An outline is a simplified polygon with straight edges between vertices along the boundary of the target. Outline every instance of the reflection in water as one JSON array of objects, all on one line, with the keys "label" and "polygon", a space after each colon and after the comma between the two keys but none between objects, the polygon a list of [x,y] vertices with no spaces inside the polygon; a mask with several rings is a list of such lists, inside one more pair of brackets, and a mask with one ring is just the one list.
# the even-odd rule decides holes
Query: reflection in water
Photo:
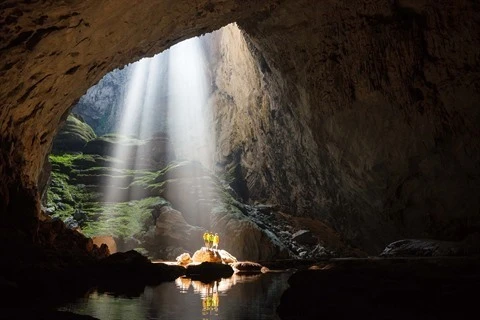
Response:
[{"label": "reflection in water", "polygon": [[234,274],[231,278],[205,283],[182,277],[177,278],[175,282],[167,282],[154,287],[146,287],[142,295],[136,298],[131,299],[116,297],[106,294],[91,293],[87,298],[80,299],[60,309],[77,313],[89,315],[103,320],[114,319],[206,319],[279,319],[275,312],[282,293],[288,286],[287,281],[291,273],[269,273],[254,275],[242,275]]}]

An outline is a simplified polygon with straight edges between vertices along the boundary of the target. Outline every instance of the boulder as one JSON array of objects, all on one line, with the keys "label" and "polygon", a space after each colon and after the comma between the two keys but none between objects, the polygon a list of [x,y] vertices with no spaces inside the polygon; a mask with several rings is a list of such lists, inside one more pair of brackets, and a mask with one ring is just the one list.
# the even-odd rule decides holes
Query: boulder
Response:
[{"label": "boulder", "polygon": [[237,260],[235,257],[225,250],[220,250],[216,251],[218,252],[222,259],[222,262],[226,264],[234,263],[238,261]]},{"label": "boulder", "polygon": [[318,241],[311,231],[307,230],[299,230],[292,235],[292,240],[300,244],[305,245],[314,245],[318,243]]},{"label": "boulder", "polygon": [[117,247],[115,239],[111,236],[95,236],[93,237],[92,238],[93,244],[98,245],[96,246],[101,247],[102,244],[105,244],[108,248],[109,252],[112,254],[117,252]]},{"label": "boulder", "polygon": [[205,281],[212,281],[217,279],[230,277],[234,272],[233,268],[229,265],[218,263],[207,262],[203,262],[200,264],[191,264],[187,266],[186,271],[186,276],[195,279]]},{"label": "boulder", "polygon": [[204,262],[219,263],[223,263],[222,258],[219,253],[218,251],[204,248],[201,249],[196,251],[193,256],[192,258],[193,262],[200,263]]},{"label": "boulder", "polygon": [[263,267],[261,264],[255,262],[247,261],[240,261],[242,262],[238,262],[230,264],[234,269],[235,271],[240,273],[243,272],[261,272]]},{"label": "boulder", "polygon": [[180,265],[185,266],[193,262],[192,258],[191,258],[190,254],[186,253],[182,253],[181,255],[176,258],[177,263]]}]

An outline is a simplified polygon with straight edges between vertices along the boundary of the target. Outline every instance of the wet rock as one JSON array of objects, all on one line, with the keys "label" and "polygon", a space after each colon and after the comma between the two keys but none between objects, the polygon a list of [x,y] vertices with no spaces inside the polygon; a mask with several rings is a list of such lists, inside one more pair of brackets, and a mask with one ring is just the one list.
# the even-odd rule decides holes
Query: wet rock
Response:
[{"label": "wet rock", "polygon": [[125,252],[120,252],[113,254],[106,258],[99,261],[98,268],[101,277],[102,285],[107,290],[119,290],[122,288],[128,288],[130,284],[136,287],[157,284],[163,281],[171,281],[184,274],[186,269],[180,266],[158,263],[153,263],[146,257],[134,250]]},{"label": "wet rock", "polygon": [[261,264],[255,262],[249,261],[242,261],[230,264],[235,271],[240,273],[245,272],[261,272],[263,267]]},{"label": "wet rock", "polygon": [[212,280],[229,277],[234,273],[233,269],[230,265],[219,263],[205,262],[200,263],[202,264],[191,264],[187,266],[186,271],[186,276],[193,279],[204,280]]}]

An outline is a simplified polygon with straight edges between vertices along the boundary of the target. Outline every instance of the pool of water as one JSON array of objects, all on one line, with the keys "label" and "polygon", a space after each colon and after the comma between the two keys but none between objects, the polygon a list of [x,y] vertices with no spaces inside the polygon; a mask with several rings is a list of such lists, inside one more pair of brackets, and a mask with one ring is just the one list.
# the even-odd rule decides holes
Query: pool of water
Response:
[{"label": "pool of water", "polygon": [[241,275],[235,274],[231,277],[208,283],[201,282],[182,277],[178,278],[173,282],[166,282],[154,287],[145,287],[144,292],[138,297],[131,298],[112,295],[108,293],[100,293],[94,290],[85,296],[58,309],[91,316],[102,320],[147,319],[279,319],[276,312],[282,293],[288,286],[287,281],[292,272],[269,272],[269,273],[250,275]]}]

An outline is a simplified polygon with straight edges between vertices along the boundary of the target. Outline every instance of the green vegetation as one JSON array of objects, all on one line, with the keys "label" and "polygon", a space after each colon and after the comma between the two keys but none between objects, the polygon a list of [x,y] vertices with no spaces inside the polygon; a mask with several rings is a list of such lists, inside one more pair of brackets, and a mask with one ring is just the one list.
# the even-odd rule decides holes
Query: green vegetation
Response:
[{"label": "green vegetation", "polygon": [[95,133],[91,127],[76,116],[72,114],[68,116],[65,124],[57,135],[53,144],[52,150],[55,153],[67,151],[72,152],[76,152],[80,151],[84,147],[86,143],[96,137]]},{"label": "green vegetation", "polygon": [[147,231],[148,226],[152,225],[152,210],[157,206],[169,203],[161,197],[150,197],[139,200],[113,204],[103,204],[101,215],[96,216],[96,219],[86,223],[82,229],[83,233],[88,236],[103,235],[110,235],[119,238],[127,238]]}]

